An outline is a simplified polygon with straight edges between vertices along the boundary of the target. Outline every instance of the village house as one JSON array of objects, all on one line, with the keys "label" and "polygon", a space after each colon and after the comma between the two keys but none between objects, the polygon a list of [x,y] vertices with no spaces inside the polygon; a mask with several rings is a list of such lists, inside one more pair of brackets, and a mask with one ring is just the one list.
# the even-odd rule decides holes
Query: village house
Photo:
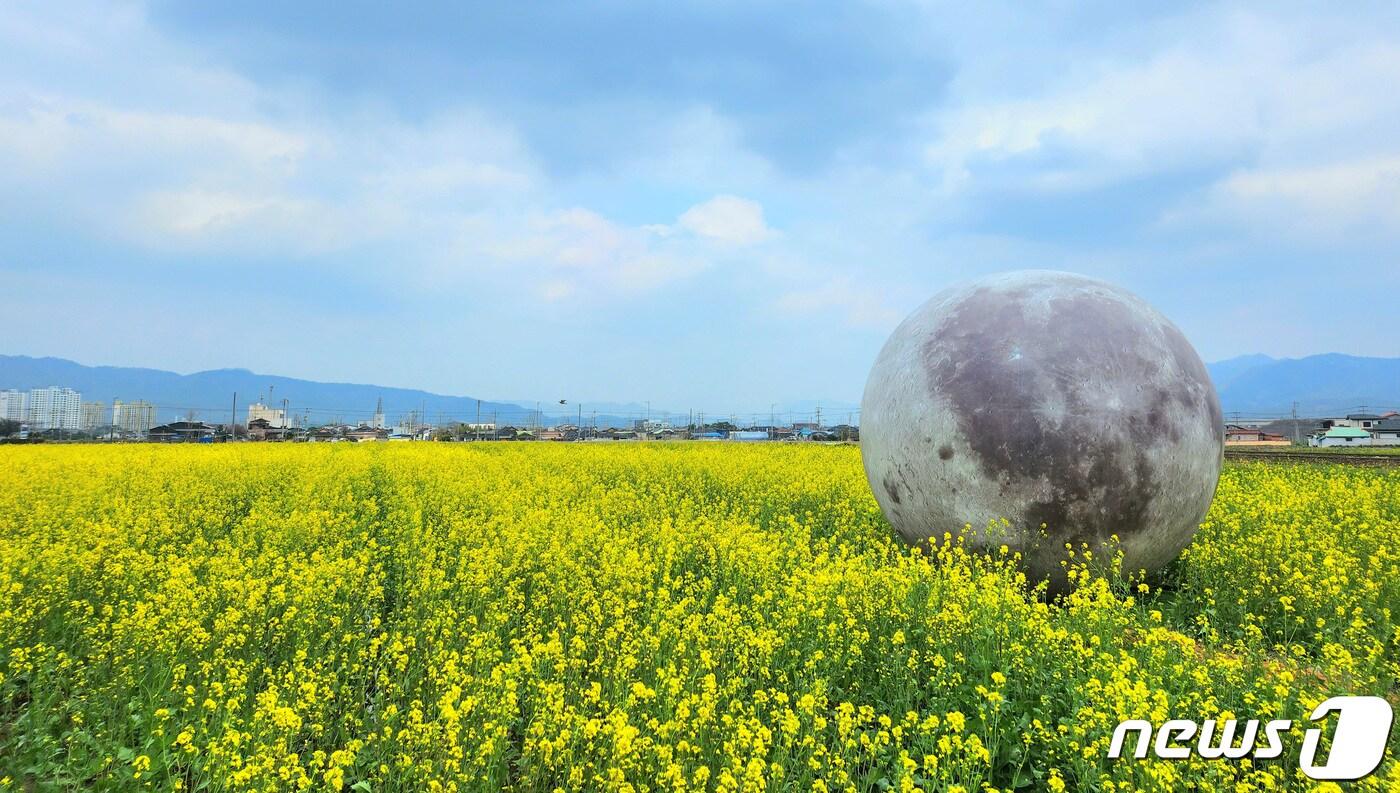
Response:
[{"label": "village house", "polygon": [[1227,424],[1225,428],[1225,435],[1224,442],[1228,445],[1287,445],[1290,441],[1281,435],[1264,432],[1262,429],[1231,424]]},{"label": "village house", "polygon": [[259,417],[248,422],[248,435],[251,440],[258,441],[285,441],[292,437],[296,432],[290,427],[279,426],[267,418]]},{"label": "village house", "polygon": [[1322,422],[1324,429],[1330,429],[1334,427],[1348,427],[1368,430],[1376,423],[1383,419],[1380,415],[1362,412],[1349,414],[1343,418],[1327,419]]},{"label": "village house", "polygon": [[151,428],[147,434],[148,440],[154,442],[209,442],[213,440],[216,428],[202,422],[178,421],[172,423]]},{"label": "village house", "polygon": [[1317,447],[1355,447],[1372,445],[1372,434],[1363,429],[1345,426],[1334,426],[1321,434],[1312,436],[1309,440],[1309,445]]},{"label": "village house", "polygon": [[1384,418],[1376,422],[1371,429],[1372,445],[1381,446],[1400,446],[1400,417],[1394,418]]},{"label": "village house", "polygon": [[380,427],[363,425],[347,431],[343,435],[348,439],[357,442],[367,442],[387,440],[388,436],[387,429]]}]

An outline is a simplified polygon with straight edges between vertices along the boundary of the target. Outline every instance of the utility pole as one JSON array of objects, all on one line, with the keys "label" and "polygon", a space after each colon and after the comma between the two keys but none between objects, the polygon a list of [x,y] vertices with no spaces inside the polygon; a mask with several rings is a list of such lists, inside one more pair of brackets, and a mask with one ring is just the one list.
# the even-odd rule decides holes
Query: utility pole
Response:
[{"label": "utility pole", "polygon": [[1298,402],[1294,401],[1292,404],[1292,415],[1293,437],[1294,446],[1298,444]]},{"label": "utility pole", "polygon": [[476,404],[475,440],[480,441],[481,419],[481,400],[477,398]]},{"label": "utility pole", "polygon": [[231,414],[231,419],[229,431],[230,436],[230,440],[236,440],[236,423],[237,401],[237,394],[235,390],[233,394]]},{"label": "utility pole", "polygon": [[822,427],[821,412],[821,408],[819,404],[816,407],[815,418],[816,428],[820,429]]}]

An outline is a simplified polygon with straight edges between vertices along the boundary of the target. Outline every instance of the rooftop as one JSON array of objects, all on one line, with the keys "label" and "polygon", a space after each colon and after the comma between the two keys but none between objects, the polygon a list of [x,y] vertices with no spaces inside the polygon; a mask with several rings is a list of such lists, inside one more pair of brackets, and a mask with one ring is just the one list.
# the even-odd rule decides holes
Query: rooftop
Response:
[{"label": "rooftop", "polygon": [[1354,438],[1369,437],[1370,433],[1362,429],[1349,427],[1334,427],[1326,432],[1323,437],[1349,437]]}]

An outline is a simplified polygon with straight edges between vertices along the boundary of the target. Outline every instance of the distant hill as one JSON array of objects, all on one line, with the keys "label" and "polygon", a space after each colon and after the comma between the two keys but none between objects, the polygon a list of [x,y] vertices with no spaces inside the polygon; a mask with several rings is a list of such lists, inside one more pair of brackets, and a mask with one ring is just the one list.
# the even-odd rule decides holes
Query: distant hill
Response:
[{"label": "distant hill", "polygon": [[1260,354],[1248,354],[1218,362],[1206,364],[1217,390],[1225,388],[1238,376],[1259,367],[1278,361],[1268,355]]},{"label": "distant hill", "polygon": [[[161,370],[129,367],[87,366],[62,358],[0,355],[0,388],[28,389],[53,385],[70,387],[82,393],[84,401],[145,400],[157,406],[157,421],[170,421],[194,411],[199,418],[213,423],[227,422],[235,391],[238,396],[238,422],[246,421],[246,407],[263,395],[279,406],[285,397],[294,416],[307,412],[311,424],[328,423],[337,420],[352,424],[370,420],[380,397],[388,420],[391,424],[410,411],[423,409],[429,422],[436,422],[440,415],[450,420],[473,421],[478,407],[474,397],[440,395],[420,390],[347,383],[325,383],[273,375],[259,374],[243,369],[220,369],[184,375]],[[528,422],[533,409],[510,403],[482,401],[481,408],[482,421],[490,421],[494,412],[500,424]]]},{"label": "distant hill", "polygon": [[[227,422],[234,392],[238,392],[238,421],[246,421],[246,406],[261,396],[279,406],[285,397],[294,416],[309,410],[308,419],[312,425],[337,421],[352,424],[371,419],[376,401],[382,397],[387,420],[394,425],[405,413],[423,408],[429,422],[475,420],[476,398],[444,395],[424,391],[366,384],[328,383],[257,373],[244,369],[219,369],[184,375],[162,370],[131,367],[89,366],[60,358],[0,354],[0,389],[15,388],[22,390],[53,385],[70,387],[82,393],[84,401],[145,400],[158,407],[157,420],[163,422],[185,417],[192,409],[201,420],[218,423]],[[481,420],[520,426],[537,421],[546,425],[577,421],[577,404],[559,405],[556,399],[534,400],[482,400]],[[630,427],[644,416],[683,425],[690,412],[642,402],[588,402],[583,405],[582,419],[602,427]],[[775,410],[779,420],[811,421],[817,402],[778,403]],[[859,404],[822,400],[824,423],[845,422],[847,413],[859,410]],[[766,421],[769,411],[738,413],[738,422]],[[727,419],[729,414],[703,415],[706,421]],[[537,403],[542,416],[534,417]]]},{"label": "distant hill", "polygon": [[1276,359],[1261,355],[1249,355],[1209,364],[1208,368],[1217,388],[1224,411],[1249,414],[1288,415],[1296,400],[1300,416],[1326,416],[1354,412],[1362,404],[1371,409],[1400,409],[1400,358],[1363,357],[1329,353],[1294,359]]}]

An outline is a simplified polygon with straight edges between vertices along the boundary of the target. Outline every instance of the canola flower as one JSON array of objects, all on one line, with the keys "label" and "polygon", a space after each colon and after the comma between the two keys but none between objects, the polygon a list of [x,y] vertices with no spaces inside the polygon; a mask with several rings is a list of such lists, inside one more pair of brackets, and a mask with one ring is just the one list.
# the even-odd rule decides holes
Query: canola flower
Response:
[{"label": "canola flower", "polygon": [[[1311,784],[1296,768],[1298,734],[1278,760],[1106,760],[1111,731],[1122,718],[1302,718],[1327,695],[1391,693],[1400,672],[1400,632],[1396,627],[1400,480],[1391,471],[1313,465],[1229,464],[1207,522],[1183,557],[1159,577],[1099,575],[1082,547],[1066,553],[1076,592],[1054,603],[1021,579],[1007,550],[988,558],[965,551],[955,537],[929,556],[894,541],[865,483],[857,448],[662,444],[606,445],[483,444],[8,447],[0,448],[0,790],[63,789],[262,791],[305,790],[978,790],[1303,789]],[[1398,765],[1389,759],[1362,789],[1400,786]]]}]

